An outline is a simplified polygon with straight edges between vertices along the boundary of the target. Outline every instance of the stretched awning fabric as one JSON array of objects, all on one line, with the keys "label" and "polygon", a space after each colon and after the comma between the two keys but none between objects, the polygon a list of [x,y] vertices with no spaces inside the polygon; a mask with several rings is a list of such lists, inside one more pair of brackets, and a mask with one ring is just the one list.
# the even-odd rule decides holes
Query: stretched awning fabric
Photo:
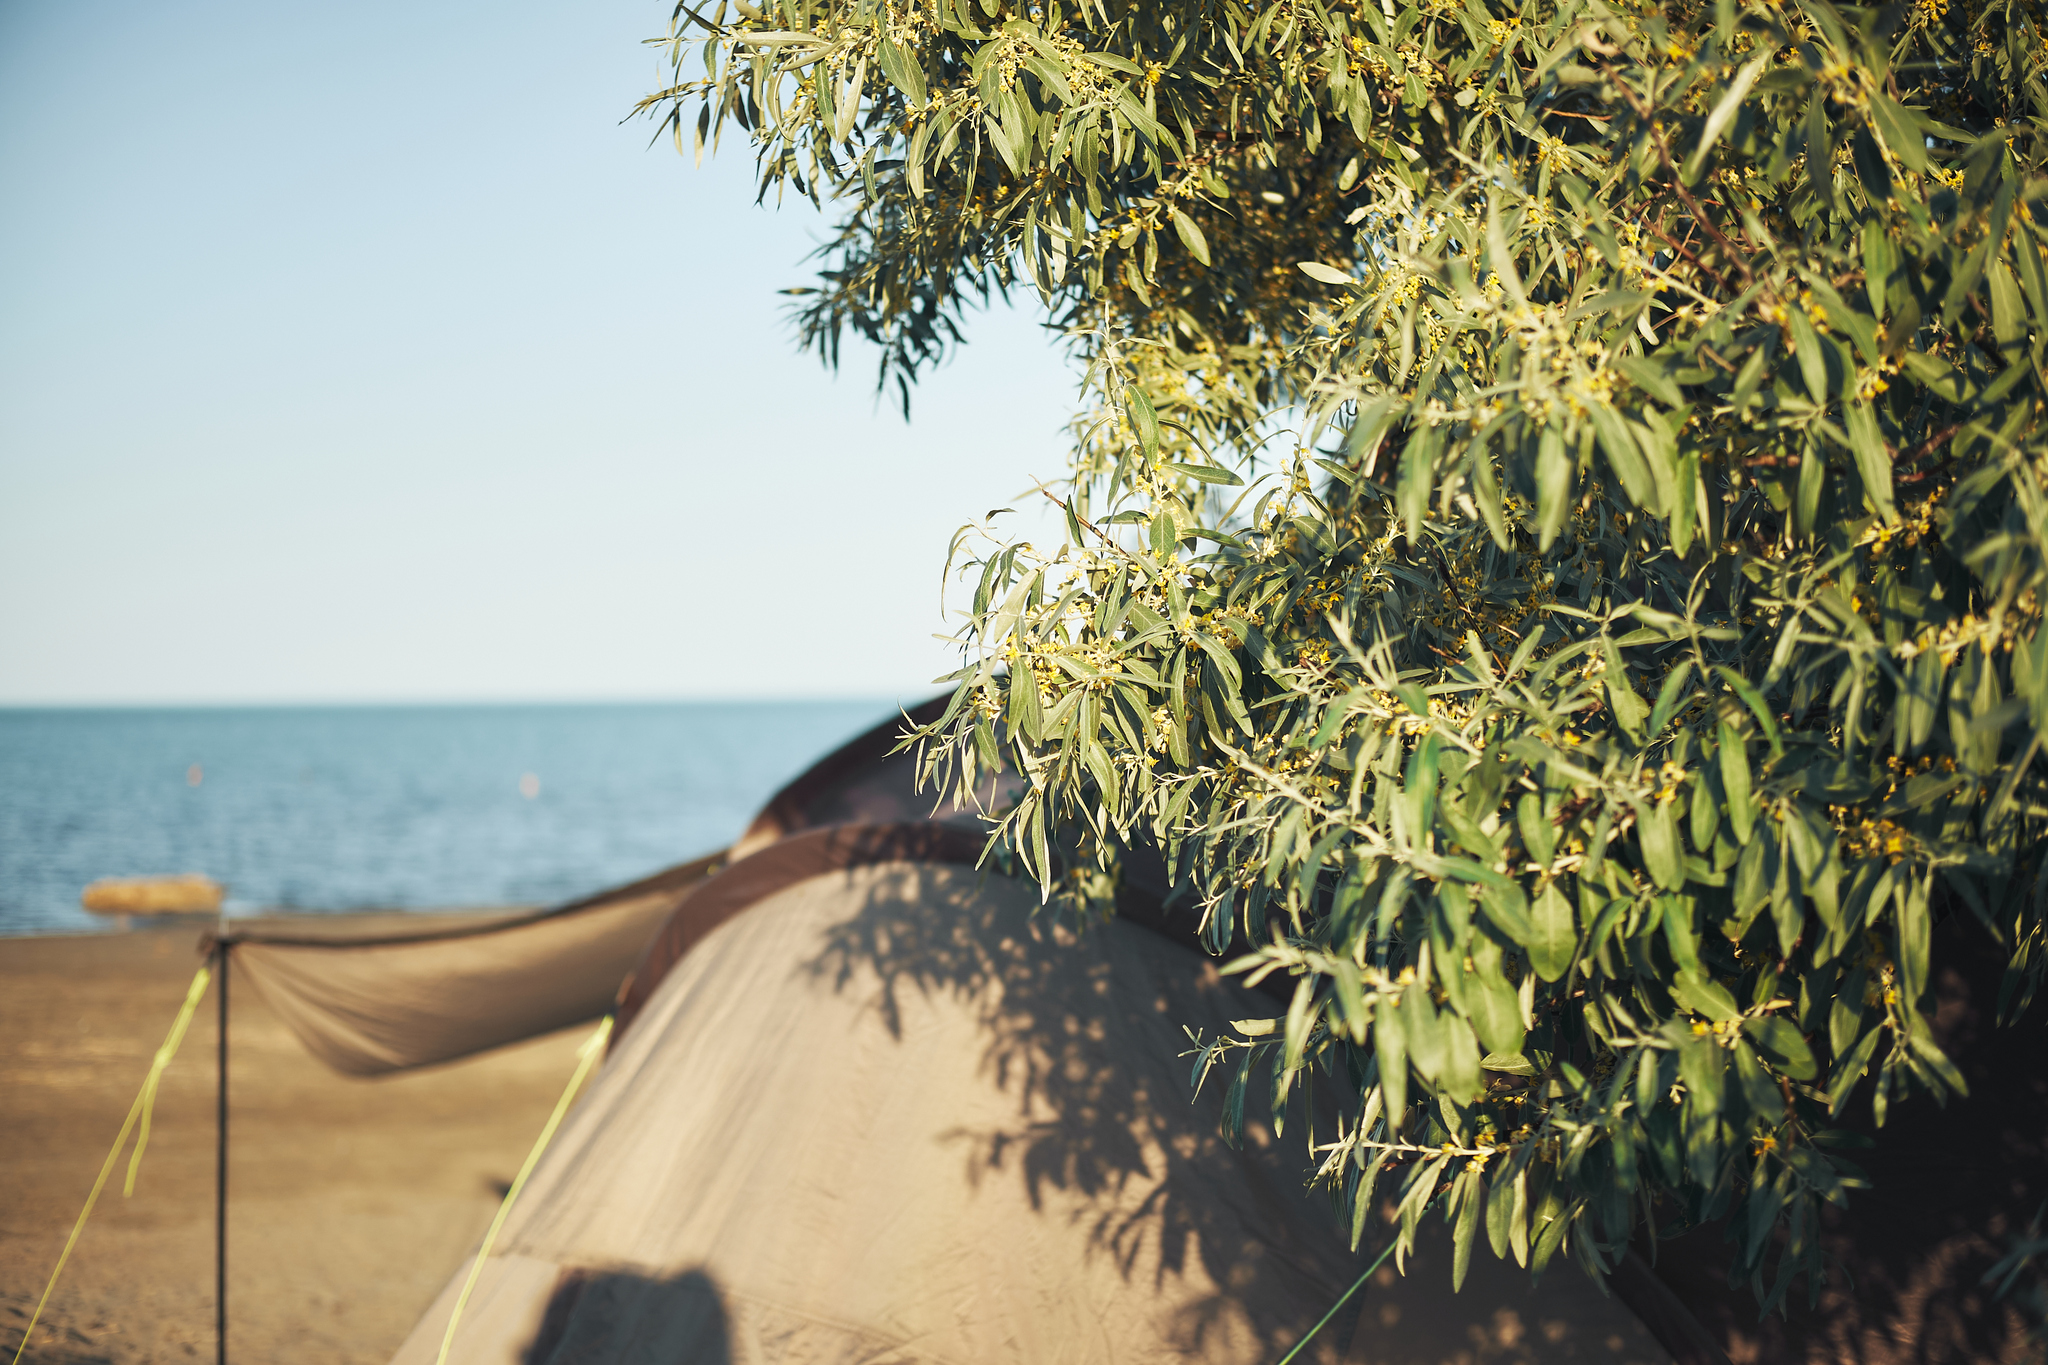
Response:
[{"label": "stretched awning fabric", "polygon": [[[792,835],[855,821],[900,821],[951,831],[948,845],[979,851],[980,820],[972,808],[933,809],[931,798],[917,793],[914,755],[894,752],[905,718],[898,715],[853,739],[809,768],[772,797],[731,851],[694,860],[634,883],[556,909],[451,931],[367,936],[254,927],[219,936],[233,946],[235,966],[316,1056],[346,1074],[373,1075],[446,1062],[599,1017],[613,1008],[650,941],[695,890],[731,863]],[[947,700],[941,697],[907,713],[913,722],[936,718]]]},{"label": "stretched awning fabric", "polygon": [[599,1017],[613,1008],[623,980],[652,937],[719,862],[714,856],[687,863],[640,882],[558,909],[451,932],[354,939],[250,930],[223,936],[233,949],[233,965],[317,1057],[345,1074],[372,1075],[444,1062]]}]

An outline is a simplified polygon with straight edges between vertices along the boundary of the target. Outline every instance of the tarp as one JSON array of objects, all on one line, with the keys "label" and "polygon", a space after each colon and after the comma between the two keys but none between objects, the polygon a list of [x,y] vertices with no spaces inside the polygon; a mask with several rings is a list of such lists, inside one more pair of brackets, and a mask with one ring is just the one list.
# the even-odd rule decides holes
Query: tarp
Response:
[{"label": "tarp", "polygon": [[[914,754],[893,753],[906,718],[897,715],[834,750],[775,794],[731,850],[698,858],[637,882],[546,911],[450,930],[354,937],[308,928],[247,927],[218,936],[233,945],[235,965],[313,1054],[343,1073],[368,1076],[446,1062],[599,1017],[612,1009],[649,942],[700,885],[717,876],[727,865],[796,833],[857,822],[914,822],[945,830],[963,846],[983,829],[975,807],[940,803],[916,792]],[[941,697],[907,713],[911,722],[936,718],[947,700]]]},{"label": "tarp", "polygon": [[[1039,916],[1036,887],[955,864],[882,860],[801,877],[722,918],[672,963],[521,1194],[464,1314],[450,1359],[470,1365],[585,1361],[869,1365],[1207,1361],[1222,1365],[1270,1365],[1324,1313],[1362,1269],[1323,1200],[1304,1191],[1299,1133],[1278,1138],[1254,1120],[1240,1151],[1217,1136],[1221,1085],[1190,1103],[1187,1025],[1212,1032],[1273,1005],[1222,978],[1197,952],[1121,920],[1076,935]],[[1428,1281],[1378,1285],[1301,1359],[1399,1360],[1663,1360],[1642,1329],[1569,1266],[1552,1275],[1545,1305],[1520,1282],[1502,1297],[1477,1288],[1451,1301],[1440,1261]],[[432,1363],[468,1267],[461,1267],[395,1358],[395,1365]]]},{"label": "tarp", "polygon": [[233,964],[316,1057],[346,1074],[371,1075],[444,1062],[599,1017],[613,1008],[625,973],[680,903],[719,863],[714,856],[682,865],[637,883],[550,911],[456,931],[373,938],[344,938],[252,930],[220,936],[233,946]]}]

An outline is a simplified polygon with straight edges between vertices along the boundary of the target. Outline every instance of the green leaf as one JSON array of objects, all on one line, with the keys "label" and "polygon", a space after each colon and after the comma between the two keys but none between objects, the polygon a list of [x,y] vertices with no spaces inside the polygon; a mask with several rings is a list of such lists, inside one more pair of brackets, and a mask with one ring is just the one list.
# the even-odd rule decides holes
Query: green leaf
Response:
[{"label": "green leaf", "polygon": [[1376,1004],[1373,1043],[1379,1065],[1380,1082],[1385,1096],[1385,1110],[1390,1128],[1398,1128],[1406,1111],[1407,1061],[1406,1033],[1395,1000],[1383,994]]},{"label": "green leaf", "polygon": [[1740,69],[1709,113],[1702,127],[1694,150],[1685,163],[1681,178],[1687,186],[1696,183],[1713,148],[1734,120],[1751,87],[1770,59],[1767,54],[1753,58]]},{"label": "green leaf", "polygon": [[1540,1230],[1535,1245],[1531,1248],[1530,1270],[1539,1276],[1558,1249],[1562,1246],[1572,1220],[1553,1182],[1551,1195],[1544,1201],[1545,1207],[1538,1210],[1536,1223]]},{"label": "green leaf", "polygon": [[1505,981],[1491,974],[1470,974],[1465,981],[1465,995],[1472,1024],[1490,1057],[1512,1056],[1520,1053],[1526,1037],[1523,1019],[1516,993]]},{"label": "green leaf", "polygon": [[2004,261],[1995,259],[1986,267],[1992,305],[1993,329],[2002,349],[2016,349],[2026,342],[2029,321],[2025,301],[2018,282]]},{"label": "green leaf", "polygon": [[1171,219],[1180,239],[1192,256],[1207,268],[1211,263],[1208,242],[1199,226],[1184,212],[1177,207],[1171,210]]},{"label": "green leaf", "polygon": [[1648,724],[1648,734],[1654,737],[1661,734],[1674,715],[1684,695],[1684,688],[1693,667],[1692,660],[1684,660],[1669,674],[1661,687]]},{"label": "green leaf", "polygon": [[1805,1039],[1791,1022],[1774,1015],[1758,1015],[1745,1020],[1743,1027],[1772,1065],[1785,1074],[1797,1080],[1812,1080],[1817,1073],[1816,1061]]},{"label": "green leaf", "polygon": [[1573,494],[1574,466],[1565,453],[1562,434],[1556,427],[1546,427],[1541,435],[1536,466],[1540,547],[1547,551],[1554,542],[1569,516]]},{"label": "green leaf", "polygon": [[1852,139],[1852,161],[1868,197],[1875,202],[1882,202],[1890,198],[1893,190],[1893,180],[1878,143],[1867,127],[1856,129]]},{"label": "green leaf", "polygon": [[1401,456],[1398,501],[1405,532],[1411,541],[1419,539],[1422,533],[1422,521],[1427,511],[1430,495],[1434,488],[1432,463],[1427,441],[1412,438],[1406,444]]},{"label": "green leaf", "polygon": [[[1481,905],[1488,919],[1508,938],[1517,945],[1527,946],[1534,932],[1529,916],[1526,896],[1518,884],[1508,883],[1504,885],[1482,885],[1479,895]],[[1489,1040],[1490,1049],[1496,1051],[1519,1050],[1496,1046]]]},{"label": "green leaf", "polygon": [[1882,222],[1874,218],[1866,221],[1862,233],[1862,254],[1866,280],[1866,292],[1872,317],[1881,320],[1885,311],[1887,287],[1894,267],[1894,257]]},{"label": "green leaf", "polygon": [[1657,800],[1653,798],[1637,807],[1637,831],[1645,869],[1660,888],[1676,891],[1684,886],[1686,878],[1683,862],[1683,849],[1677,825],[1675,802]]},{"label": "green leaf", "polygon": [[1726,1053],[1712,1034],[1690,1038],[1680,1046],[1680,1076],[1686,1087],[1686,1105],[1699,1117],[1710,1116],[1722,1111],[1724,1096]]},{"label": "green leaf", "polygon": [[1176,473],[1204,484],[1230,486],[1241,486],[1244,480],[1233,472],[1214,465],[1169,462],[1166,467]]},{"label": "green leaf", "polygon": [[1598,404],[1591,412],[1600,448],[1634,505],[1657,512],[1656,489],[1640,450],[1623,420],[1610,408]]},{"label": "green leaf", "polygon": [[1857,468],[1873,506],[1886,522],[1896,522],[1898,518],[1893,498],[1892,462],[1879,431],[1875,413],[1869,404],[1859,399],[1852,399],[1844,405],[1844,418]]},{"label": "green leaf", "polygon": [[1629,680],[1629,672],[1612,639],[1602,641],[1606,669],[1601,678],[1613,715],[1631,741],[1637,745],[1644,743],[1647,736],[1645,726],[1650,708],[1633,689]]},{"label": "green leaf", "polygon": [[1776,721],[1762,697],[1746,678],[1726,666],[1715,665],[1715,674],[1722,678],[1757,718],[1774,756],[1783,755],[1783,746]]},{"label": "green leaf", "polygon": [[913,56],[885,34],[878,43],[878,57],[885,77],[906,96],[913,108],[922,108],[926,102],[926,88],[922,67]]},{"label": "green leaf", "polygon": [[1495,1257],[1504,1259],[1510,1254],[1511,1236],[1516,1208],[1516,1194],[1515,1183],[1503,1170],[1493,1178],[1487,1197],[1486,1224],[1489,1243]]},{"label": "green leaf", "polygon": [[1884,140],[1888,149],[1910,170],[1924,173],[1928,166],[1924,138],[1905,109],[1878,89],[1869,92],[1869,108],[1877,130]]},{"label": "green leaf", "polygon": [[1969,1093],[1968,1085],[1960,1071],[1932,1039],[1916,1033],[1909,1037],[1908,1044],[1917,1059],[1935,1073],[1950,1092],[1960,1097],[1966,1097]]},{"label": "green leaf", "polygon": [[1670,504],[1672,548],[1682,558],[1690,552],[1696,529],[1696,519],[1702,493],[1700,485],[1701,467],[1699,451],[1689,449],[1678,458]]},{"label": "green leaf", "polygon": [[1670,407],[1676,408],[1684,405],[1685,401],[1683,394],[1664,363],[1644,357],[1624,357],[1616,358],[1614,365],[1638,387]]},{"label": "green leaf", "polygon": [[1444,1050],[1439,1080],[1439,1091],[1455,1103],[1466,1104],[1478,1098],[1482,1091],[1481,1058],[1472,1030],[1463,1019],[1448,1009],[1438,1014],[1438,1026],[1444,1038]]},{"label": "green leaf", "polygon": [[1912,350],[1901,357],[1903,367],[1916,379],[1943,400],[1958,403],[1968,401],[1975,393],[1974,387],[1962,373],[1938,357]]},{"label": "green leaf", "polygon": [[1730,1054],[1739,1087],[1752,1115],[1766,1124],[1774,1125],[1783,1121],[1784,1101],[1782,1093],[1762,1066],[1755,1050],[1745,1042],[1739,1042]]},{"label": "green leaf", "polygon": [[1043,715],[1037,679],[1028,667],[1021,667],[1008,677],[1008,717],[1011,727],[1022,734],[1030,743],[1037,744],[1043,740]]},{"label": "green leaf", "polygon": [[1824,405],[1830,401],[1830,388],[1827,368],[1818,337],[1810,320],[1802,308],[1793,307],[1787,310],[1787,322],[1793,337],[1795,353],[1808,391],[1815,403]]},{"label": "green leaf", "polygon": [[1701,969],[1692,921],[1694,902],[1691,897],[1666,895],[1661,898],[1661,927],[1672,957],[1681,971],[1705,979]]},{"label": "green leaf", "polygon": [[1545,883],[1532,902],[1530,912],[1531,934],[1527,945],[1532,966],[1539,978],[1545,981],[1556,981],[1565,975],[1572,963],[1577,936],[1573,907],[1556,882]]},{"label": "green leaf", "polygon": [[1739,842],[1746,845],[1750,842],[1755,816],[1755,809],[1751,802],[1750,771],[1744,744],[1733,727],[1724,722],[1718,726],[1718,761],[1731,826]]},{"label": "green leaf", "polygon": [[1516,826],[1528,856],[1539,864],[1547,867],[1555,860],[1556,828],[1550,816],[1545,812],[1542,799],[1538,794],[1531,792],[1523,795],[1516,804]]},{"label": "green leaf", "polygon": [[1828,480],[1825,461],[1818,443],[1809,441],[1801,454],[1793,519],[1796,536],[1801,539],[1815,535],[1823,529],[1818,524],[1820,498]]},{"label": "green leaf", "polygon": [[1477,1235],[1484,1198],[1482,1178],[1478,1171],[1466,1170],[1459,1175],[1453,1187],[1453,1250],[1452,1287],[1454,1293],[1461,1289],[1469,1267],[1473,1245]]},{"label": "green leaf", "polygon": [[1901,997],[1909,1008],[1917,1008],[1928,982],[1931,927],[1929,904],[1932,872],[1924,876],[1908,880],[1895,895],[1894,952],[1898,966]]},{"label": "green leaf", "polygon": [[1770,856],[1771,844],[1768,839],[1755,839],[1743,848],[1737,861],[1732,892],[1735,915],[1733,923],[1728,932],[1730,938],[1739,941],[1756,915],[1770,899],[1771,877],[1775,868]]},{"label": "green leaf", "polygon": [[1159,446],[1159,429],[1157,416],[1147,395],[1138,386],[1130,385],[1125,388],[1125,411],[1132,430],[1139,440],[1145,458],[1149,462],[1157,459]]},{"label": "green leaf", "polygon": [[1872,1028],[1865,1031],[1846,1056],[1837,1062],[1829,1081],[1828,1092],[1830,1113],[1839,1114],[1874,1056],[1877,1045],[1885,1031],[1881,1028]]},{"label": "green leaf", "polygon": [[1305,274],[1321,283],[1342,286],[1354,285],[1358,283],[1355,277],[1340,269],[1315,261],[1303,261],[1298,263],[1298,268]]},{"label": "green leaf", "polygon": [[1775,878],[1771,886],[1770,901],[1781,954],[1789,957],[1799,942],[1804,924],[1803,900],[1800,894],[1801,888],[1794,885],[1791,872],[1794,861],[1789,846],[1789,837],[1783,833],[1781,829]]},{"label": "green leaf", "polygon": [[1733,996],[1718,983],[1694,970],[1681,970],[1672,982],[1672,994],[1685,1009],[1719,1022],[1739,1018],[1741,1011]]},{"label": "green leaf", "polygon": [[1346,437],[1345,454],[1347,462],[1359,467],[1376,448],[1397,414],[1400,405],[1396,397],[1390,394],[1369,401],[1360,400],[1355,421]]}]

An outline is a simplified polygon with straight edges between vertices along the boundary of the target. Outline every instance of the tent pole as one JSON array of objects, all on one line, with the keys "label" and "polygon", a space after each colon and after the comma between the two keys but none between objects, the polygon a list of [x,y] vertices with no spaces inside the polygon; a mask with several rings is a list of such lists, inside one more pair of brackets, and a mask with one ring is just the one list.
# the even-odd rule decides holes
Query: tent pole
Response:
[{"label": "tent pole", "polygon": [[218,988],[216,1154],[216,1365],[226,1365],[226,1268],[228,1107],[229,945],[222,941],[218,946]]}]

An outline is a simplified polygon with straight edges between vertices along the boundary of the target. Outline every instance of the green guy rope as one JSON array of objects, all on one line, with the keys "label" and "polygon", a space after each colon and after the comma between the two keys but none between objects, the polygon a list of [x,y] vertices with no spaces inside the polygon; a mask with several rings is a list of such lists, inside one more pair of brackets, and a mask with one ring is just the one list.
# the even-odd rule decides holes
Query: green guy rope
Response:
[{"label": "green guy rope", "polygon": [[[1396,1233],[1372,1263],[1331,1307],[1325,1314],[1277,1364],[1289,1365],[1295,1358],[1348,1301],[1383,1264],[1399,1243],[1401,1237]],[[1424,1211],[1443,1200],[1451,1192],[1448,1186],[1432,1196]]]},{"label": "green guy rope", "polygon": [[1289,1365],[1295,1358],[1350,1299],[1382,1265],[1398,1244],[1400,1239],[1397,1235],[1391,1239],[1372,1263],[1331,1307],[1325,1314],[1277,1364]]},{"label": "green guy rope", "polygon": [[150,1130],[150,1121],[161,1076],[174,1056],[211,981],[211,968],[202,966],[193,978],[186,997],[166,1039],[154,1055],[149,1072],[96,1179],[14,1355],[14,1362],[19,1362],[62,1271],[122,1151],[139,1120],[141,1129],[124,1186],[124,1197],[132,1193]]},{"label": "green guy rope", "polygon": [[550,1141],[582,1083],[603,1052],[613,1026],[613,1018],[608,1015],[603,1019],[594,1033],[580,1046],[578,1066],[517,1175],[507,1191],[487,1231],[445,1330],[436,1365],[446,1365],[457,1328],[467,1302],[479,1278],[486,1259],[513,1205]]}]

